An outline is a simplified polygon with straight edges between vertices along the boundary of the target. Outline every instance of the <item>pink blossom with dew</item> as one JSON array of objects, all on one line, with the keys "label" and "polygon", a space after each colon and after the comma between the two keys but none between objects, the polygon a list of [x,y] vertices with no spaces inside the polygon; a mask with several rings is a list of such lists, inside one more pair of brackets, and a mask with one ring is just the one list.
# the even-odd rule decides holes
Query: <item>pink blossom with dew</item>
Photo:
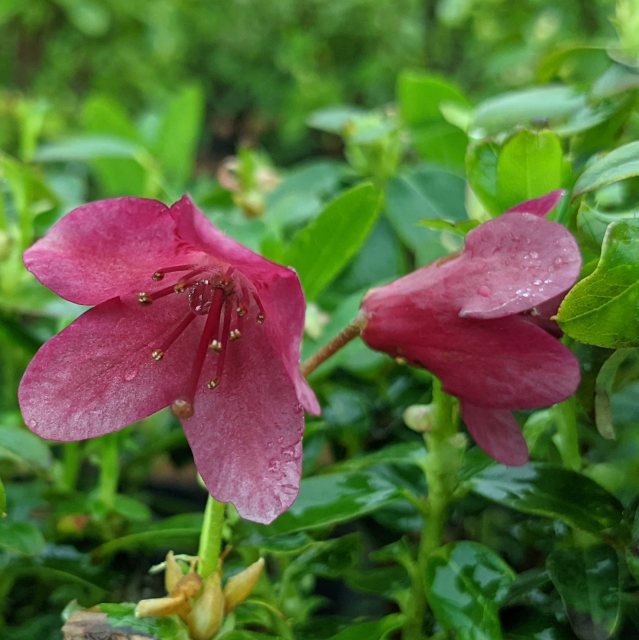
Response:
[{"label": "pink blossom with dew", "polygon": [[234,503],[242,517],[267,524],[291,505],[299,490],[304,409],[319,414],[317,399],[299,372],[299,355],[306,303],[295,271],[268,261],[221,233],[185,196],[170,207],[152,199],[125,198],[106,200],[81,206],[64,217],[24,254],[25,265],[42,283],[69,301],[94,307],[41,347],[25,372],[19,388],[19,401],[27,427],[39,435],[50,440],[74,441],[108,434],[169,406],[182,423],[198,469],[211,494],[220,501]]},{"label": "pink blossom with dew", "polygon": [[557,328],[549,319],[565,293],[575,282],[580,271],[581,259],[577,242],[564,227],[543,217],[561,200],[564,191],[554,191],[542,197],[520,204],[499,217],[482,224],[468,234],[463,251],[458,255],[438,261],[367,294],[361,306],[368,321],[362,337],[370,347],[407,360],[430,371],[440,378],[446,391],[460,398],[462,415],[468,429],[479,446],[497,461],[513,466],[525,464],[528,459],[527,445],[511,411],[545,406],[562,401],[575,393],[580,377],[578,360],[547,330]]}]

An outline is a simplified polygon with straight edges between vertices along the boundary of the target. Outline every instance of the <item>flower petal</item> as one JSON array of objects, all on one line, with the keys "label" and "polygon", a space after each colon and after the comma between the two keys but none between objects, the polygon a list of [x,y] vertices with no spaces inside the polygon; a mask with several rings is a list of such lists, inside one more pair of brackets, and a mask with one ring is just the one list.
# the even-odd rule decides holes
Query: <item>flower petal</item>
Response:
[{"label": "flower petal", "polygon": [[485,409],[463,401],[462,406],[462,417],[475,442],[491,457],[500,463],[510,466],[520,466],[528,463],[528,450],[526,442],[514,417],[510,411],[506,410]]},{"label": "flower petal", "polygon": [[224,234],[211,223],[195,205],[188,196],[184,196],[170,208],[176,222],[178,235],[194,249],[204,251],[217,259],[232,265],[240,270],[255,286],[265,309],[266,320],[264,326],[275,351],[283,355],[284,366],[297,391],[299,401],[310,414],[319,415],[320,407],[315,395],[299,370],[300,346],[304,327],[305,305],[304,297],[298,277],[294,270],[272,262],[255,253]]},{"label": "flower petal", "polygon": [[520,316],[482,320],[460,318],[445,307],[446,301],[434,297],[431,292],[431,308],[411,306],[405,299],[384,306],[379,299],[368,302],[369,309],[375,304],[363,334],[364,341],[373,348],[410,361],[431,371],[440,378],[446,391],[479,406],[495,408],[514,409],[531,408],[555,403],[565,399],[574,393],[580,378],[578,361],[566,347],[531,322]]},{"label": "flower petal", "polygon": [[525,201],[506,211],[505,214],[514,213],[528,213],[542,217],[546,215],[555,208],[565,194],[565,190],[559,189],[550,192],[540,197]]},{"label": "flower petal", "polygon": [[577,243],[570,233],[561,225],[529,213],[510,213],[481,225],[467,235],[464,253],[458,259],[458,276],[464,284],[459,284],[456,299],[460,297],[462,286],[467,293],[459,314],[463,317],[487,319],[501,317],[525,311],[567,290],[577,279],[581,266],[581,259]]},{"label": "flower petal", "polygon": [[153,348],[179,321],[184,311],[184,304],[168,299],[153,309],[125,304],[116,298],[89,310],[63,331],[43,345],[31,362],[22,379],[19,390],[19,401],[26,424],[33,431],[46,439],[72,441],[95,437],[114,431],[150,415],[171,403],[183,387],[190,365],[181,356],[182,351],[191,352],[190,344],[198,339],[197,320],[188,328],[161,362],[155,362],[150,355]]},{"label": "flower petal", "polygon": [[159,201],[128,197],[99,201],[78,207],[56,223],[46,235],[25,252],[24,261],[27,268],[46,286],[62,297],[78,304],[93,305],[136,289],[149,280],[156,269],[176,264],[179,255],[175,233],[175,224],[166,206]]},{"label": "flower petal", "polygon": [[202,389],[196,396],[194,416],[182,421],[199,472],[212,495],[219,501],[232,502],[243,518],[268,524],[290,506],[298,494],[301,469],[301,443],[304,421],[303,409],[297,397],[295,388],[279,356],[270,343],[263,326],[247,323],[241,339],[231,345],[219,387],[213,390]]}]

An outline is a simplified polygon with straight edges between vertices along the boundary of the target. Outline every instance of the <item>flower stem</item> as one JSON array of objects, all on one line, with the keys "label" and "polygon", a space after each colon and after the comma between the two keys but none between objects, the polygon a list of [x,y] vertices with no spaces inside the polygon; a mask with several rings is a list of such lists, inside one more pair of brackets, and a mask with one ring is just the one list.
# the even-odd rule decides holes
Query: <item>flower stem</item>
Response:
[{"label": "flower stem", "polygon": [[119,479],[118,437],[118,434],[111,434],[103,436],[100,440],[101,454],[100,466],[101,465],[98,488],[98,495],[100,500],[107,510],[112,510],[115,500]]},{"label": "flower stem", "polygon": [[200,537],[198,552],[199,560],[198,570],[201,576],[205,579],[216,571],[218,567],[222,544],[222,534],[224,522],[225,510],[225,504],[217,501],[213,497],[209,495],[207,501],[204,514],[204,519]]},{"label": "flower stem", "polygon": [[80,442],[66,442],[63,446],[62,468],[59,481],[59,487],[64,491],[73,491],[76,487],[81,462],[80,451]]},{"label": "flower stem", "polygon": [[579,449],[579,441],[576,414],[576,400],[574,396],[554,406],[553,411],[557,426],[558,431],[556,441],[564,466],[569,469],[578,471],[582,465],[581,455]]},{"label": "flower stem", "polygon": [[362,333],[368,320],[364,314],[359,314],[356,318],[339,333],[328,343],[321,348],[301,365],[301,372],[304,377],[307,377],[325,361]]},{"label": "flower stem", "polygon": [[412,596],[403,633],[403,640],[417,640],[424,637],[423,629],[427,608],[425,585],[427,563],[430,556],[442,543],[443,533],[449,506],[457,481],[458,475],[463,459],[463,444],[456,439],[458,419],[456,401],[442,390],[440,381],[433,378],[433,405],[434,409],[432,430],[424,436],[428,452],[424,468],[428,489],[426,508],[416,562],[411,575],[411,586]]}]

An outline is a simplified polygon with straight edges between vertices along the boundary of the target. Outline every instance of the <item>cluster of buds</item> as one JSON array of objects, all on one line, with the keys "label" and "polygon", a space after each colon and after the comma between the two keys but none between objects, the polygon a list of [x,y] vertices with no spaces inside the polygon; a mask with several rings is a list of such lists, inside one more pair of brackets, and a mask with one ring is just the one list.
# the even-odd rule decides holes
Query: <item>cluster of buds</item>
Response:
[{"label": "cluster of buds", "polygon": [[195,570],[197,559],[192,559],[186,574],[172,551],[168,551],[165,562],[159,567],[164,568],[165,586],[168,595],[163,597],[141,600],[136,607],[135,613],[137,617],[160,617],[178,615],[187,626],[192,640],[211,640],[218,632],[225,616],[246,599],[254,588],[264,568],[264,559],[261,558],[239,573],[229,578],[222,588],[222,557],[217,571],[203,579]]}]

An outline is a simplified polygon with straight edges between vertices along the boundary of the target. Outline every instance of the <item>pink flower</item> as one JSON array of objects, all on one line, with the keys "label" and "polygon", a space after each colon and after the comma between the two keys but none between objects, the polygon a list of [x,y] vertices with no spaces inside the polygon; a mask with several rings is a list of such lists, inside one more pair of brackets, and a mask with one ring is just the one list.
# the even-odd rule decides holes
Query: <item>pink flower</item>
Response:
[{"label": "pink flower", "polygon": [[24,253],[25,266],[46,286],[73,303],[95,306],[40,348],[23,377],[18,395],[26,425],[45,439],[69,441],[96,437],[119,429],[169,405],[182,422],[199,471],[214,498],[234,503],[242,516],[266,524],[288,508],[298,495],[304,408],[318,414],[319,403],[299,372],[299,351],[306,304],[294,270],[269,262],[218,231],[186,196],[169,207],[157,201],[133,198],[106,200],[78,207],[52,227],[48,234]]},{"label": "pink flower", "polygon": [[431,371],[441,379],[444,389],[460,398],[463,419],[475,440],[492,458],[509,465],[522,465],[528,460],[527,445],[510,410],[533,408],[556,403],[572,395],[579,382],[579,364],[569,350],[545,330],[542,323],[550,305],[556,309],[559,300],[575,281],[580,271],[581,259],[576,241],[564,227],[543,217],[558,203],[564,192],[556,191],[535,200],[528,201],[481,225],[468,234],[463,252],[420,269],[390,284],[371,291],[364,299],[362,308],[368,320],[362,337],[370,347],[410,361]]}]

